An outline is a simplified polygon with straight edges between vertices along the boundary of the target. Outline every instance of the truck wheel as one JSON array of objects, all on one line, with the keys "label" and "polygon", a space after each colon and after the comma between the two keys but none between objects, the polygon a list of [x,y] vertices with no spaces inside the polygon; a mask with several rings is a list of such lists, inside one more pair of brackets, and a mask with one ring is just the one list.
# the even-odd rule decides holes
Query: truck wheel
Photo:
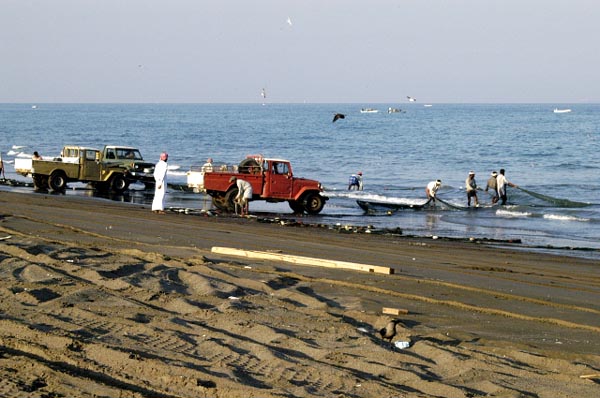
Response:
[{"label": "truck wheel", "polygon": [[296,214],[300,214],[304,213],[305,208],[303,203],[298,201],[293,200],[289,200],[291,201],[288,201],[289,206],[293,211]]},{"label": "truck wheel", "polygon": [[116,193],[122,193],[127,189],[129,185],[127,181],[124,176],[120,174],[117,174],[112,177],[111,182],[111,190]]},{"label": "truck wheel", "polygon": [[261,167],[260,166],[259,164],[256,160],[251,158],[247,158],[247,159],[242,160],[239,165],[238,168],[239,173],[250,174],[252,174]]},{"label": "truck wheel", "polygon": [[225,195],[225,203],[227,207],[226,210],[230,212],[235,212],[235,204],[234,200],[238,194],[239,190],[238,190],[237,186],[234,186],[229,189]]},{"label": "truck wheel", "polygon": [[325,202],[321,196],[317,193],[309,193],[305,196],[304,203],[304,208],[308,214],[313,214],[311,215],[318,214],[323,209]]},{"label": "truck wheel", "polygon": [[213,196],[212,198],[212,202],[215,207],[220,210],[224,211],[228,211],[228,208],[224,196],[220,195],[221,196]]},{"label": "truck wheel", "polygon": [[54,191],[61,191],[65,190],[67,184],[67,180],[65,174],[61,171],[55,171],[50,175],[48,183],[49,183],[50,188]]},{"label": "truck wheel", "polygon": [[34,185],[34,190],[39,191],[47,191],[48,187],[48,176],[41,175],[37,174],[33,174],[32,176]]}]

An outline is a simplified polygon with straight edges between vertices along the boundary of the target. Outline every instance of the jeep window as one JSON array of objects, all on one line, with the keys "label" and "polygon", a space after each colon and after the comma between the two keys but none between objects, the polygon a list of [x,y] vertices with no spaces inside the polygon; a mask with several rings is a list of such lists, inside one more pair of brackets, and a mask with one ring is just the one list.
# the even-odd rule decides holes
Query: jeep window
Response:
[{"label": "jeep window", "polygon": [[86,150],[85,153],[85,158],[86,160],[95,161],[96,159],[96,151],[94,150]]},{"label": "jeep window", "polygon": [[79,157],[78,150],[77,148],[65,148],[63,151],[63,157]]},{"label": "jeep window", "polygon": [[140,153],[137,149],[130,149],[118,148],[117,147],[116,152],[117,159],[136,160],[143,160],[143,159]]},{"label": "jeep window", "polygon": [[107,159],[114,159],[116,158],[114,148],[113,150],[112,148],[107,150]]},{"label": "jeep window", "polygon": [[289,171],[288,168],[287,164],[283,163],[279,163],[275,162],[274,164],[273,162],[273,173],[278,174],[288,174]]}]

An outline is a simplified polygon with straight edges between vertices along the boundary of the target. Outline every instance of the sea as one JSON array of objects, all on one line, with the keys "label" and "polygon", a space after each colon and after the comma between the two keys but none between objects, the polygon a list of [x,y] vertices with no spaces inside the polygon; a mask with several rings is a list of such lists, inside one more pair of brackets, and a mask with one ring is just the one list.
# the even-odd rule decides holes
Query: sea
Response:
[{"label": "sea", "polygon": [[[107,144],[138,147],[145,159],[155,163],[163,150],[169,153],[169,183],[185,187],[189,168],[203,164],[209,156],[217,163],[236,165],[247,156],[256,154],[291,160],[294,175],[321,181],[329,200],[320,215],[302,217],[302,222],[346,227],[365,226],[374,231],[385,229],[401,230],[403,234],[425,237],[499,241],[522,241],[518,247],[600,259],[600,104],[424,104],[420,103],[334,104],[27,104],[0,104],[0,150],[5,166],[6,178],[26,181],[32,178],[15,175],[14,158],[31,156],[34,150],[47,157],[58,156],[63,145],[79,145],[99,148]],[[519,188],[508,188],[508,205],[492,205],[489,193],[479,191],[480,208],[467,208],[465,181],[469,172],[474,170],[477,185],[484,189],[491,172],[505,169],[507,179]],[[366,213],[357,205],[357,200],[420,204],[425,201],[425,185],[436,178],[443,181],[438,197],[450,205],[438,204],[435,209],[386,211]],[[211,201],[206,195],[169,188],[166,207],[197,210],[210,209]],[[253,201],[249,207],[252,214],[268,217],[293,217],[287,204]],[[98,196],[98,200],[113,200],[149,205],[154,194],[134,185],[126,194],[113,197]],[[363,175],[364,190],[348,191],[349,176],[360,171]],[[97,195],[72,183],[64,195]],[[0,189],[34,193],[32,188],[1,186]],[[374,108],[378,113],[360,113],[361,108]],[[332,122],[335,113],[344,113],[345,118]],[[571,109],[569,113],[554,113],[554,108]],[[397,108],[398,112],[389,113],[388,108]]]}]

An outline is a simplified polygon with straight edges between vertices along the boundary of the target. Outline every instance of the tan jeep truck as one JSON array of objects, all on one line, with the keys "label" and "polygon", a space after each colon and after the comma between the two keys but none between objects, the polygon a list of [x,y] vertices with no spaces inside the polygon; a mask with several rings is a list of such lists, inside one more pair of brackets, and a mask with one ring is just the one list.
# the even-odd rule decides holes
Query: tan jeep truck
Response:
[{"label": "tan jeep truck", "polygon": [[[130,183],[142,179],[144,173],[136,174],[133,170],[135,151],[138,153],[138,157],[143,160],[136,148],[107,146],[102,150],[79,146],[64,146],[60,156],[52,159],[15,159],[15,171],[24,176],[31,174],[36,189],[44,190],[49,188],[54,191],[61,191],[65,189],[68,182],[80,182],[89,183],[97,190],[121,193],[128,188]],[[118,149],[124,152],[123,148],[131,150],[131,161],[123,159],[117,159],[116,154]],[[151,174],[149,169],[147,174]]]}]

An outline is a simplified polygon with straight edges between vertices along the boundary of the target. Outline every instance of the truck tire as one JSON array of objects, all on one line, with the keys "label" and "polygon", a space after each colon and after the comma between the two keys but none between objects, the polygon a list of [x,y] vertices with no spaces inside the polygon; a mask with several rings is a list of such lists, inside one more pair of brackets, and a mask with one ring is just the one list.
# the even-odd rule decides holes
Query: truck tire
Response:
[{"label": "truck tire", "polygon": [[212,196],[212,204],[218,209],[222,211],[228,211],[228,207],[226,202],[225,200],[225,196],[221,195],[215,195],[217,196]]},{"label": "truck tire", "polygon": [[234,186],[229,189],[225,195],[225,197],[226,211],[233,212],[231,213],[235,212],[236,205],[235,204],[235,199],[238,194],[239,190],[238,190],[237,186]]},{"label": "truck tire", "polygon": [[288,200],[289,207],[293,210],[294,214],[300,214],[304,213],[305,208],[304,204],[300,201],[290,200],[289,202]]},{"label": "truck tire", "polygon": [[48,183],[50,187],[53,191],[61,191],[65,190],[67,183],[67,179],[65,174],[61,171],[54,171],[50,176],[48,182]]},{"label": "truck tire", "polygon": [[121,174],[115,174],[111,179],[110,186],[112,191],[119,194],[122,193],[128,188],[129,184],[125,177]]},{"label": "truck tire", "polygon": [[48,181],[49,177],[44,175],[37,174],[33,174],[32,177],[34,185],[34,190],[39,191],[47,191],[48,189]]},{"label": "truck tire", "polygon": [[260,167],[259,163],[254,159],[250,158],[249,158],[242,160],[239,165],[238,168],[239,173],[249,174],[253,174],[256,169],[257,171]]},{"label": "truck tire", "polygon": [[305,195],[303,202],[304,208],[307,213],[313,215],[320,213],[324,206],[325,201],[319,193],[312,192]]}]

